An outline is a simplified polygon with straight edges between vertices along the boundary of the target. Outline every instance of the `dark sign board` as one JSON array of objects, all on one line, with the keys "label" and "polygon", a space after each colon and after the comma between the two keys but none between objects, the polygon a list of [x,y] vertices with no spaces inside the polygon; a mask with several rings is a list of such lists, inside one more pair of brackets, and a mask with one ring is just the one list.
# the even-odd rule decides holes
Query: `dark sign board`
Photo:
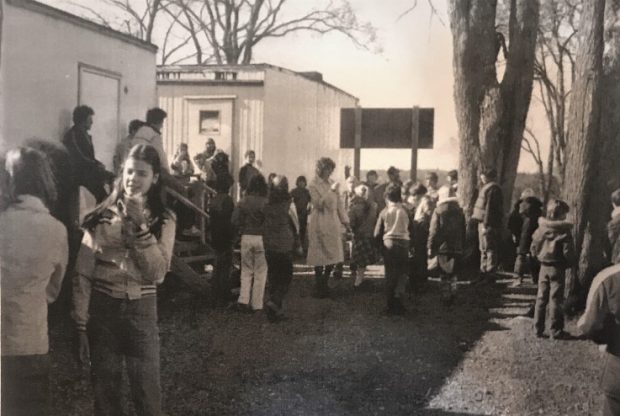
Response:
[{"label": "dark sign board", "polygon": [[[360,111],[362,115],[361,128],[361,148],[411,148],[412,138],[412,128],[413,108],[364,108]],[[419,108],[418,148],[429,149],[433,148],[434,116],[434,108]],[[341,111],[340,148],[355,148],[355,108],[343,108]]]}]

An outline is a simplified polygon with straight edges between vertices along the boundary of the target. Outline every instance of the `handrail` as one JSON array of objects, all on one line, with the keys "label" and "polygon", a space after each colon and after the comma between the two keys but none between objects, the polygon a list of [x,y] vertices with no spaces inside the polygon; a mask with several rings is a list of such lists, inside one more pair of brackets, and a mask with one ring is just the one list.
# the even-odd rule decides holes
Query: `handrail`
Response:
[{"label": "handrail", "polygon": [[201,187],[212,195],[217,194],[217,191],[204,183],[204,181],[200,180],[199,180],[195,182],[192,182],[192,185],[197,184]]},{"label": "handrail", "polygon": [[165,186],[164,188],[166,192],[179,201],[199,214],[209,220],[209,214],[196,205],[190,200],[186,197],[180,193],[168,186]]}]

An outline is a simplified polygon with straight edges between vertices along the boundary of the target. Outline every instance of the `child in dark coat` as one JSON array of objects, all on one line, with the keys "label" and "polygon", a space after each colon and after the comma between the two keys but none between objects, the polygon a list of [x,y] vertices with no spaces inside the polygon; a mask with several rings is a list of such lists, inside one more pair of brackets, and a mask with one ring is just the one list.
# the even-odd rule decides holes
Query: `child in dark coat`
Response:
[{"label": "child in dark coat", "polygon": [[308,216],[310,212],[310,206],[311,198],[309,190],[307,188],[307,181],[305,176],[299,176],[296,181],[296,188],[290,192],[296,211],[299,222],[299,231],[301,244],[304,256],[307,254],[308,244],[307,232]]},{"label": "child in dark coat", "polygon": [[214,290],[218,304],[226,305],[231,299],[231,286],[230,277],[232,266],[233,244],[234,235],[232,221],[231,221],[234,208],[234,203],[232,198],[229,194],[230,186],[230,175],[219,175],[215,182],[215,187],[217,194],[211,199],[209,210],[210,216],[211,244],[214,249],[216,256],[215,265],[213,274]]},{"label": "child in dark coat", "polygon": [[264,208],[267,202],[267,184],[264,177],[260,174],[252,177],[244,195],[233,212],[232,223],[238,229],[241,236],[241,281],[240,294],[237,302],[240,311],[249,312],[263,309],[264,294],[267,277],[267,265],[263,238],[265,221]]},{"label": "child in dark coat", "polygon": [[351,230],[353,235],[351,263],[355,265],[356,269],[356,274],[354,287],[358,288],[362,285],[367,266],[376,263],[380,257],[373,237],[373,233],[377,215],[377,203],[369,199],[369,188],[365,185],[358,185],[355,189],[355,195],[351,200],[348,212]]},{"label": "child in dark coat", "polygon": [[267,318],[272,322],[282,319],[284,315],[282,309],[284,296],[287,292],[293,276],[293,256],[295,244],[299,237],[299,225],[295,210],[291,207],[291,200],[288,190],[288,182],[286,176],[275,175],[269,185],[269,197],[264,209],[265,220],[264,233],[264,244],[268,269],[269,299],[266,303]]},{"label": "child in dark coat", "polygon": [[442,282],[442,302],[449,305],[453,300],[453,286],[456,282],[456,277],[460,270],[465,243],[466,226],[464,213],[459,205],[456,197],[446,197],[442,195],[432,217],[430,227],[428,242],[428,253],[430,258],[437,256],[438,263]]},{"label": "child in dark coat", "polygon": [[517,286],[522,284],[525,274],[529,272],[532,276],[534,283],[538,281],[539,264],[537,260],[530,255],[530,249],[533,234],[538,227],[538,221],[542,214],[542,202],[536,197],[531,189],[526,189],[522,194],[520,199],[515,205],[509,217],[509,228],[511,232],[516,249],[516,259],[514,267],[514,271],[518,277]]},{"label": "child in dark coat", "polygon": [[537,258],[541,264],[539,276],[537,297],[535,309],[535,328],[537,337],[542,337],[545,327],[547,303],[549,304],[551,323],[551,331],[550,335],[552,339],[565,337],[564,328],[564,318],[562,308],[564,296],[565,270],[576,263],[576,258],[573,238],[571,232],[572,224],[565,219],[569,209],[568,205],[563,201],[555,199],[550,201],[547,207],[547,217],[539,219],[539,226],[532,237],[531,255]]}]

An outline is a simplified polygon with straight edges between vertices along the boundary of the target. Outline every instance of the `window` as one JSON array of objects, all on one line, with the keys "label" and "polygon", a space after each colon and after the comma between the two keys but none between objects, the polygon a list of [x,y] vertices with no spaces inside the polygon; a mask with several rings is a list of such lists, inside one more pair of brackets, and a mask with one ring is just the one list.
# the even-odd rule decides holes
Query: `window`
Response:
[{"label": "window", "polygon": [[237,79],[237,72],[229,71],[216,71],[215,74],[215,80],[226,80],[233,81]]},{"label": "window", "polygon": [[220,112],[218,111],[203,110],[199,112],[199,130],[200,134],[220,134]]}]

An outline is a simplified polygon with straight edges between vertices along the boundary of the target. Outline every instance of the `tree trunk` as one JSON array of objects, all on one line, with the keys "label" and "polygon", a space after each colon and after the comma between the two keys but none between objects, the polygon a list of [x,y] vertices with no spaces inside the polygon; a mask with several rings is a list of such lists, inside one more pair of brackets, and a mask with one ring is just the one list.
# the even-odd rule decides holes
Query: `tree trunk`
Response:
[{"label": "tree trunk", "polygon": [[[482,153],[480,138],[483,104],[488,108],[498,109],[498,105],[489,105],[498,94],[488,94],[489,90],[497,87],[495,64],[496,55],[495,44],[495,23],[496,1],[476,1],[450,0],[449,6],[450,14],[450,23],[453,39],[454,96],[459,133],[459,189],[461,204],[467,216],[471,216],[477,192]],[[494,125],[487,120],[486,132]]]},{"label": "tree trunk", "polygon": [[595,201],[598,154],[597,149],[601,146],[600,123],[601,110],[599,94],[601,90],[602,73],[605,0],[592,0],[583,3],[583,8],[579,32],[581,36],[576,62],[576,76],[572,88],[569,112],[565,170],[562,194],[571,209],[570,217],[574,222],[574,235],[576,250],[579,255],[579,262],[577,270],[571,271],[568,276],[567,290],[576,289],[579,282],[585,288],[599,266],[601,253],[597,247],[597,243],[600,226],[600,210]]},{"label": "tree trunk", "polygon": [[479,171],[486,168],[496,168],[499,174],[499,182],[503,189],[506,213],[510,209],[513,190],[521,147],[521,143],[531,96],[539,10],[539,0],[510,0],[509,49],[504,77],[500,85],[497,79],[495,63],[499,48],[495,26],[497,1],[477,1],[449,0],[450,20],[453,39],[454,97],[459,129],[459,187],[461,203],[467,215],[471,215],[477,192]]},{"label": "tree trunk", "polygon": [[507,213],[511,206],[511,200],[519,162],[522,140],[531,99],[533,85],[535,57],[539,15],[539,0],[511,0],[511,17],[509,23],[510,34],[509,43],[509,54],[505,73],[501,83],[502,102],[504,106],[499,139],[501,146],[501,165],[497,167],[500,174],[500,184],[505,198],[504,208]]},{"label": "tree trunk", "polygon": [[620,28],[613,27],[617,19],[615,10],[618,5],[612,6],[613,1],[608,1],[606,14],[609,18],[606,23],[605,34],[609,34],[605,40],[605,51],[603,62],[603,75],[601,81],[601,109],[599,133],[598,162],[594,164],[592,201],[589,207],[586,237],[584,243],[584,249],[588,254],[588,262],[585,276],[587,280],[606,265],[607,261],[602,257],[607,237],[606,230],[606,224],[610,217],[611,208],[610,194],[616,189],[620,188],[620,177],[618,173],[617,163],[620,158]]}]

